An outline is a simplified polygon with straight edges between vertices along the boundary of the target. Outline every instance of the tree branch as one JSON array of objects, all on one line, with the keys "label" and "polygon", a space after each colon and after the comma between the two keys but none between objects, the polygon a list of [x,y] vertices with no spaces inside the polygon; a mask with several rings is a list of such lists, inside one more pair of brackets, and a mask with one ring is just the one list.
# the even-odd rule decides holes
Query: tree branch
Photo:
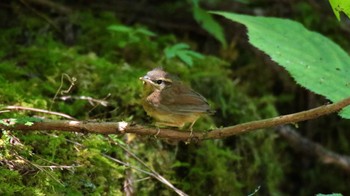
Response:
[{"label": "tree branch", "polygon": [[307,155],[312,156],[317,158],[324,164],[328,164],[333,165],[339,168],[348,173],[350,173],[350,156],[342,155],[336,153],[331,151],[316,143],[305,138],[304,138],[291,127],[289,126],[281,126],[277,128],[276,127],[277,132],[289,143],[291,147]]},{"label": "tree branch", "polygon": [[25,0],[31,3],[46,7],[52,9],[53,9],[60,13],[64,14],[68,14],[72,13],[72,10],[69,8],[61,4],[54,2],[56,1],[44,0]]},{"label": "tree branch", "polygon": [[186,141],[190,138],[200,140],[225,138],[231,136],[236,135],[257,129],[273,127],[281,125],[303,121],[317,118],[321,116],[336,112],[349,105],[350,105],[350,97],[339,102],[327,105],[321,106],[317,108],[301,112],[263,120],[254,121],[233,126],[218,129],[208,132],[194,132],[192,136],[190,136],[190,132],[186,131],[181,131],[170,129],[157,129],[153,127],[149,127],[126,123],[128,122],[102,122],[76,121],[50,121],[36,122],[29,126],[21,124],[17,124],[9,126],[8,125],[0,124],[0,129],[11,130],[29,131],[42,130],[48,131],[53,130],[75,132],[88,133],[111,134],[119,134],[132,133],[140,135],[157,135],[155,137]]}]

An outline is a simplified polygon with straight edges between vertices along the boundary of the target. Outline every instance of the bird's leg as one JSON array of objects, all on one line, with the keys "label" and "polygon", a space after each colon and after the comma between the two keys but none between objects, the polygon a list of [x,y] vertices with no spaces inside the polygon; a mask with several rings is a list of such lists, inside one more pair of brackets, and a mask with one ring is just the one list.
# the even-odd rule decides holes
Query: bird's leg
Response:
[{"label": "bird's leg", "polygon": [[193,126],[192,128],[193,124],[194,123],[192,123],[189,129],[190,131],[190,138],[192,138],[193,134]]},{"label": "bird's leg", "polygon": [[195,124],[196,120],[192,122],[189,128],[190,132],[190,140],[192,138],[193,134],[193,125]]},{"label": "bird's leg", "polygon": [[189,128],[190,133],[190,137],[188,139],[185,143],[188,144],[190,143],[193,137],[193,125],[195,124],[196,120],[192,122]]},{"label": "bird's leg", "polygon": [[157,139],[158,134],[159,136],[160,131],[159,127],[155,127],[157,128],[157,133],[153,136]]}]

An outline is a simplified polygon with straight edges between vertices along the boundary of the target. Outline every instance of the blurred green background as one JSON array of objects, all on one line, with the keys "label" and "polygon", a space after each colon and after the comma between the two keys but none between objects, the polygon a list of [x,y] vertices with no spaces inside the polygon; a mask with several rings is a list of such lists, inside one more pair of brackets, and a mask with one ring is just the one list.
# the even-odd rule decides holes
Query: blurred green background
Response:
[{"label": "blurred green background", "polygon": [[[0,2],[0,106],[16,105],[39,108],[65,113],[80,120],[103,121],[126,121],[149,126],[153,120],[145,114],[140,104],[142,86],[138,78],[153,68],[161,66],[168,71],[177,75],[186,83],[206,97],[215,111],[215,115],[200,119],[194,126],[194,130],[203,131],[305,110],[327,103],[326,99],[297,85],[288,73],[263,53],[249,44],[244,26],[204,12],[204,10],[219,10],[261,16],[269,16],[292,19],[299,22],[309,29],[325,35],[341,46],[346,51],[350,50],[349,36],[350,28],[348,21],[338,22],[328,1],[300,0],[275,1],[249,0],[157,1],[153,0],[137,1],[81,1],[18,0]],[[148,165],[180,189],[190,195],[249,195],[257,189],[256,195],[314,195],[318,193],[335,193],[350,194],[350,175],[339,168],[321,163],[316,158],[296,150],[271,128],[219,140],[212,140],[189,144],[166,141],[154,138],[128,135],[111,137],[114,141],[124,145]],[[146,174],[118,163],[107,157],[112,157],[138,168],[149,171],[125,151],[101,135],[68,133],[55,131],[26,133],[19,131],[13,132],[2,130],[0,134],[0,195],[175,195],[173,190]],[[339,154],[350,154],[350,122],[333,114],[319,119],[292,125],[301,135]],[[43,117],[47,119],[61,119],[57,116],[21,111],[21,112],[0,112],[1,118]],[[107,106],[84,100],[81,96],[107,101]],[[77,80],[68,92],[60,93],[72,85],[73,78]],[[131,183],[127,191],[123,185],[127,182]],[[66,101],[61,96],[71,96]]]}]

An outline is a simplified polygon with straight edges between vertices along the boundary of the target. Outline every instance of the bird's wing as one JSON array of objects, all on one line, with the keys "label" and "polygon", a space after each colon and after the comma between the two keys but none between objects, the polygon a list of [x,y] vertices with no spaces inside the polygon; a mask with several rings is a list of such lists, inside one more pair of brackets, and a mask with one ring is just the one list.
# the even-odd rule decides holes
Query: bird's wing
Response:
[{"label": "bird's wing", "polygon": [[210,112],[210,108],[208,103],[206,99],[201,95],[193,90],[188,88],[189,89],[171,89],[171,91],[166,91],[162,92],[163,95],[161,100],[160,101],[159,109],[160,109],[174,113],[180,114],[199,113],[206,113]]}]

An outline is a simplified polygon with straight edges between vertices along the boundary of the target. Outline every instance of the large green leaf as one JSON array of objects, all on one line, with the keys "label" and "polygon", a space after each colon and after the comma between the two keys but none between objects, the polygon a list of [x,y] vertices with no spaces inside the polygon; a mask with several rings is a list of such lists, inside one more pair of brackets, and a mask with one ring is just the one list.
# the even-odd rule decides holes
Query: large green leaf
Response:
[{"label": "large green leaf", "polygon": [[[307,30],[304,26],[297,22],[286,19],[273,18],[269,17],[259,17],[223,12],[212,12],[225,17],[231,20],[244,24],[248,29],[249,41],[255,46],[270,56],[273,60],[286,69],[299,84],[316,93],[324,96],[334,102],[339,101],[350,96],[350,57],[345,51],[332,41],[326,37],[318,33]],[[350,107],[347,107],[340,112],[342,117],[350,119]]]}]

